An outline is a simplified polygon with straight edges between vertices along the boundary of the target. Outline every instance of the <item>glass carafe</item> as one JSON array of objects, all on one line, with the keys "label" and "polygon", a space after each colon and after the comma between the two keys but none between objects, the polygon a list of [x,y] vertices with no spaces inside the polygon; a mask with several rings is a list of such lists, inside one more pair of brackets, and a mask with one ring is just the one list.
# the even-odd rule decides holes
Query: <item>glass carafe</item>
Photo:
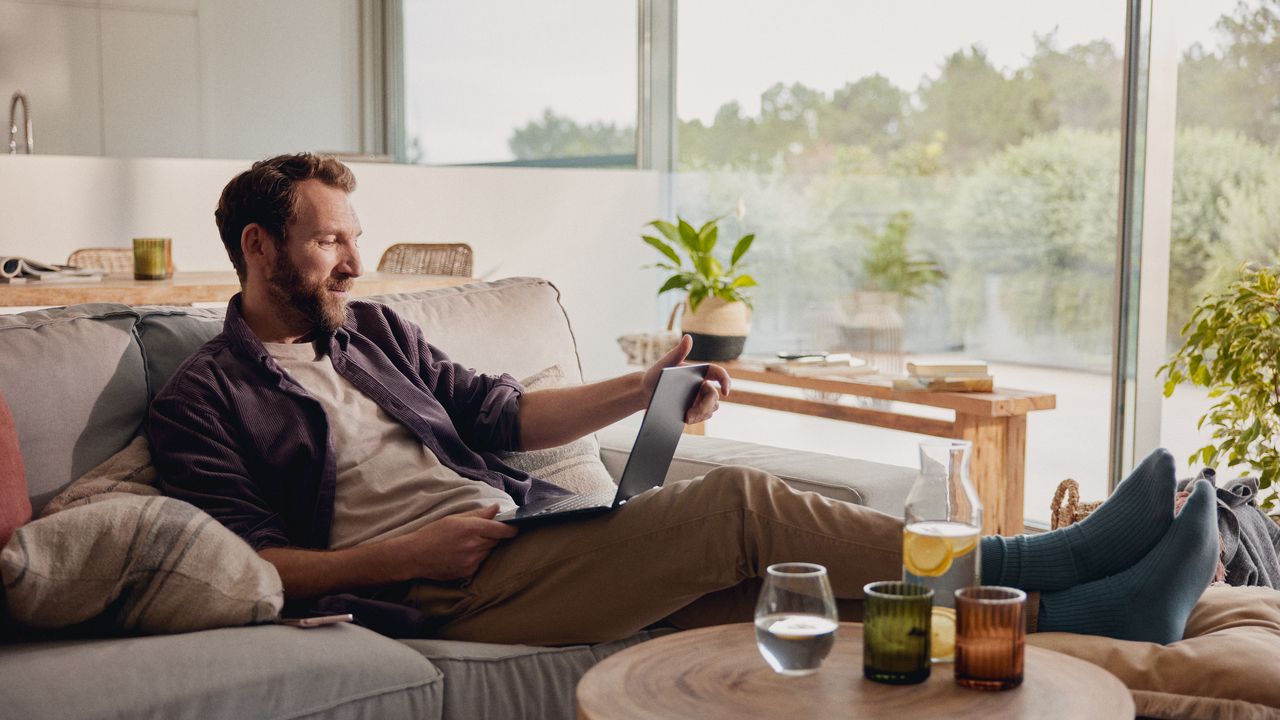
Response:
[{"label": "glass carafe", "polygon": [[969,476],[971,442],[959,440],[935,440],[920,443],[920,471],[906,501],[903,549],[904,580],[921,584],[934,590],[931,656],[935,662],[950,661],[954,654],[954,631],[955,625],[954,590],[980,584],[979,536],[982,523],[982,507]]}]

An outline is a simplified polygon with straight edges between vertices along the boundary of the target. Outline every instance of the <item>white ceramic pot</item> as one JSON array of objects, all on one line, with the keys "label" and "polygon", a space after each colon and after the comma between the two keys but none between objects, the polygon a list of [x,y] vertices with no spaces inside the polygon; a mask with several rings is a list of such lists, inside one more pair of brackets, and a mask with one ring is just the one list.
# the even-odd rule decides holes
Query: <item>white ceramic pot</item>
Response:
[{"label": "white ceramic pot", "polygon": [[698,361],[719,361],[736,359],[742,352],[751,326],[751,309],[743,302],[728,302],[717,297],[709,297],[701,302],[696,313],[690,311],[686,300],[681,319],[681,330],[693,337],[693,348],[688,359]]}]

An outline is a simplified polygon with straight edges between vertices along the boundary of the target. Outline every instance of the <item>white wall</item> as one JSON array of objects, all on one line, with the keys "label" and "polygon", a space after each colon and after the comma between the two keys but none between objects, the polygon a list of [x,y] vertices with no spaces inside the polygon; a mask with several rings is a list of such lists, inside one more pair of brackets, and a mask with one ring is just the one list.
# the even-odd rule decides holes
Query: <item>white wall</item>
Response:
[{"label": "white wall", "polygon": [[303,149],[343,152],[359,151],[359,5],[351,0],[79,0],[0,0],[0,100],[7,102],[12,92],[22,89],[31,99],[37,153],[134,157],[257,157]]},{"label": "white wall", "polygon": [[[652,252],[639,239],[641,225],[659,215],[659,175],[650,171],[499,168],[438,168],[357,163],[351,165],[360,185],[352,199],[365,233],[360,245],[367,268],[373,269],[385,248],[397,242],[468,242],[476,249],[476,273],[492,278],[525,275],[548,278],[559,287],[577,337],[587,378],[601,378],[626,370],[614,339],[621,333],[654,328],[656,275],[642,266],[653,261]],[[76,247],[127,246],[133,236],[172,236],[176,264],[182,271],[231,269],[213,222],[213,211],[224,183],[250,163],[228,160],[130,159],[0,154],[0,253],[61,263]]]}]

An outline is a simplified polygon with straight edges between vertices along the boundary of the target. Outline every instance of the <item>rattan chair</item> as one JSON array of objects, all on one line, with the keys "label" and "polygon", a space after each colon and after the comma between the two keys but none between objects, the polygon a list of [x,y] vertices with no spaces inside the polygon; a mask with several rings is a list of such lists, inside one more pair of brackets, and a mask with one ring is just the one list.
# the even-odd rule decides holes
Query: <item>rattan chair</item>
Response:
[{"label": "rattan chair", "polygon": [[471,277],[473,269],[473,252],[470,246],[462,243],[446,244],[401,243],[393,245],[384,252],[377,268],[379,272],[410,274],[421,274]]},{"label": "rattan chair", "polygon": [[68,258],[67,265],[81,268],[101,270],[107,273],[132,273],[134,269],[134,261],[132,248],[82,248],[72,252]]}]

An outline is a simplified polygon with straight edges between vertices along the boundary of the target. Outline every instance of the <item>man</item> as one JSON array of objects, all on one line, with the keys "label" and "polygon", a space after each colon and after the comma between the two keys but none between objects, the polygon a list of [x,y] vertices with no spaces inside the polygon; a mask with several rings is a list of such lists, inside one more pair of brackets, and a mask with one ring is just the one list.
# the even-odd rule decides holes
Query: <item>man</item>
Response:
[{"label": "man", "polygon": [[[619,639],[659,620],[682,626],[749,619],[749,600],[768,564],[802,559],[826,565],[843,612],[857,613],[864,583],[901,575],[902,521],[872,510],[792,490],[776,478],[745,468],[725,468],[639,496],[612,514],[518,532],[492,519],[499,511],[562,491],[500,463],[493,451],[561,445],[642,409],[662,368],[681,363],[691,347],[688,337],[650,369],[591,385],[526,392],[510,375],[482,375],[449,361],[416,327],[380,304],[347,300],[352,281],[361,274],[359,221],[347,198],[356,185],[348,169],[332,158],[302,154],[262,160],[227,184],[214,217],[243,289],[228,305],[224,330],[183,364],[152,404],[150,431],[164,490],[206,510],[246,540],[279,570],[289,603],[312,601],[325,610],[353,609],[360,621],[388,632],[496,642],[561,644]],[[1088,520],[1058,533],[982,540],[984,582],[1044,591],[1037,605],[1040,627],[1163,642],[1179,639],[1187,616],[1212,573],[1216,535],[1212,491],[1200,486],[1175,521],[1173,458],[1161,451],[1150,456]],[[686,419],[693,423],[710,417],[731,382],[724,370],[713,366]]]}]

